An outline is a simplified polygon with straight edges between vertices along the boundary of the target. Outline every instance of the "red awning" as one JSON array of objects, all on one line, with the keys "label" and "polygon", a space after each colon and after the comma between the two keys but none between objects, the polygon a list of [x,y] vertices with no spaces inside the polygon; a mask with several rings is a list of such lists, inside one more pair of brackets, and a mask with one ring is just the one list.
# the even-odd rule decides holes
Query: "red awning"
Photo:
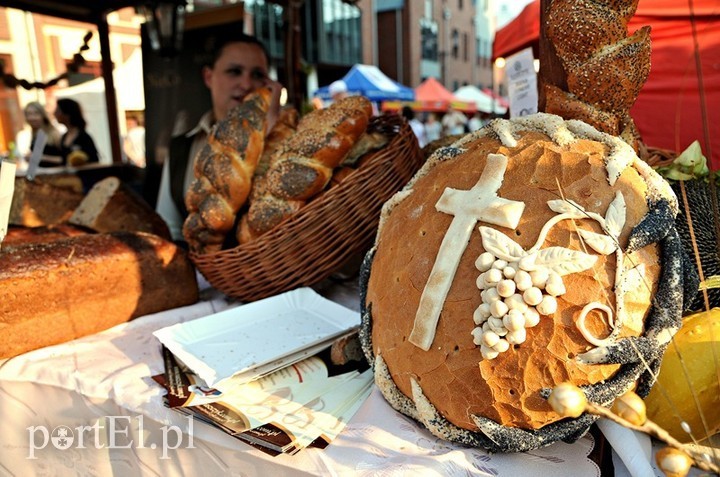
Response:
[{"label": "red awning", "polygon": [[[637,11],[627,27],[631,33],[644,25],[651,25],[652,54],[650,75],[631,111],[632,116],[647,146],[662,148],[680,152],[695,140],[699,140],[705,154],[710,159],[714,170],[720,170],[720,66],[720,4],[720,0],[694,0],[692,16],[687,2],[672,0],[640,0]],[[508,56],[530,45],[537,46],[539,35],[540,1],[528,5],[518,18],[496,33],[493,56]],[[698,46],[697,58],[694,47],[696,42]]]},{"label": "red awning", "polygon": [[539,36],[540,0],[536,0],[527,5],[517,17],[504,27],[496,32],[493,44],[493,59],[500,57],[505,57],[531,46],[537,48]]},{"label": "red awning", "polygon": [[[709,160],[712,153],[712,170],[720,170],[720,34],[720,0],[706,1],[694,0],[695,16],[692,22],[686,3],[669,0],[641,0],[636,14],[628,26],[632,32],[646,23],[652,26],[651,37],[652,41],[651,72],[631,112],[645,143],[649,145],[680,152],[695,140],[699,141],[704,153]],[[697,59],[694,46],[693,23],[695,28],[698,51]]]}]

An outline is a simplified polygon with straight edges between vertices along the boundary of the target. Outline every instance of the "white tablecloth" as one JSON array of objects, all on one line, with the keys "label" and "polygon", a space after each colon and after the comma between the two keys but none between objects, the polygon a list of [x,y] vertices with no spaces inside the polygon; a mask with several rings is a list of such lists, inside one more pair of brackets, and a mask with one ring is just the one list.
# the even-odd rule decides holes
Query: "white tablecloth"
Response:
[{"label": "white tablecloth", "polygon": [[[0,364],[0,475],[150,475],[166,476],[183,475],[226,476],[332,475],[515,476],[600,476],[599,468],[587,457],[593,446],[593,438],[588,436],[571,445],[562,443],[528,453],[491,455],[481,449],[460,447],[436,438],[413,421],[394,411],[376,389],[338,438],[326,450],[306,449],[298,455],[271,457],[206,424],[188,418],[162,406],[162,389],[149,378],[163,372],[159,343],[151,333],[156,329],[216,312],[238,304],[229,302],[216,292],[204,290],[203,301],[194,305],[143,317],[100,333],[64,344],[33,351]],[[357,310],[355,290],[320,290],[322,294]]]}]

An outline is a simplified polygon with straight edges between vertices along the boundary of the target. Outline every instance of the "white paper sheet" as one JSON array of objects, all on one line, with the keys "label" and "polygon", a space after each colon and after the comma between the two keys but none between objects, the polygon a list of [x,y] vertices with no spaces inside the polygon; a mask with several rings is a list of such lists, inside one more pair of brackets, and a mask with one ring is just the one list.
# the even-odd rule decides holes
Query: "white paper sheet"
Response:
[{"label": "white paper sheet", "polygon": [[4,160],[0,162],[0,245],[7,234],[9,217],[14,191],[14,183],[15,179],[16,163],[8,160]]},{"label": "white paper sheet", "polygon": [[266,364],[274,362],[277,369],[308,355],[307,349],[322,346],[360,325],[360,314],[324,298],[309,288],[301,288],[289,292],[185,323],[158,330],[154,334],[175,356],[191,369],[211,387],[223,387],[222,381],[241,374],[247,382],[273,371]]},{"label": "white paper sheet", "polygon": [[26,176],[27,180],[33,180],[35,176],[44,152],[44,149],[47,142],[47,136],[44,130],[40,129],[36,135],[35,141],[29,160]]}]

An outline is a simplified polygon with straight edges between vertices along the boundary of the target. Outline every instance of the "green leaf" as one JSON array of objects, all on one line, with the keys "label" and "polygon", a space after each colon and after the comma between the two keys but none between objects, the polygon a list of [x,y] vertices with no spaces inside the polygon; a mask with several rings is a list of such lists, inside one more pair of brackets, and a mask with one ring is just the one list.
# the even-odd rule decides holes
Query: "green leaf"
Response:
[{"label": "green leaf", "polygon": [[669,180],[684,181],[707,177],[709,173],[706,157],[703,155],[701,147],[697,140],[691,144],[669,165],[656,168],[657,172],[665,178]]}]

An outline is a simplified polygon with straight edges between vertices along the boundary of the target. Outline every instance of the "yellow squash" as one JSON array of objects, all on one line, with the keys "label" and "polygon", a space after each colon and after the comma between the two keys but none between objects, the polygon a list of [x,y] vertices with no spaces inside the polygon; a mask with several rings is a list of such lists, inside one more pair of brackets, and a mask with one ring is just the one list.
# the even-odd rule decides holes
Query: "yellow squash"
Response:
[{"label": "yellow squash", "polygon": [[669,345],[663,359],[657,382],[645,400],[648,418],[654,421],[681,442],[691,442],[693,438],[681,428],[681,422],[685,421],[689,425],[693,435],[699,442],[720,431],[720,369],[718,369],[720,357],[720,308],[715,308],[708,312],[700,312],[687,316],[683,321],[683,325]]}]

